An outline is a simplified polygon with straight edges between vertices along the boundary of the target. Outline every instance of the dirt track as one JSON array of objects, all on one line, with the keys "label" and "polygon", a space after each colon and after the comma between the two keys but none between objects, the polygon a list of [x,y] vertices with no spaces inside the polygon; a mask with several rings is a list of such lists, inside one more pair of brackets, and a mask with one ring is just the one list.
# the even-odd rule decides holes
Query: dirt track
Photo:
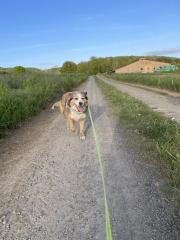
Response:
[{"label": "dirt track", "polygon": [[[162,90],[159,90],[159,92],[155,91],[152,91],[153,88],[149,88],[149,90],[143,89],[137,86],[133,86],[130,84],[122,83],[122,82],[107,78],[99,74],[98,78],[115,87],[119,90],[126,93],[140,100],[145,103],[149,106],[154,110],[163,114],[168,117],[172,118],[179,122],[180,122],[180,98],[178,97],[171,96],[167,95],[163,95],[159,93]],[[164,93],[163,90],[162,93]]]},{"label": "dirt track", "polygon": [[[91,127],[88,121],[86,126],[87,138],[84,142],[80,142],[77,135],[67,134],[63,118],[58,111],[52,112],[49,107],[30,121],[25,123],[20,129],[14,131],[12,135],[1,142],[0,171],[0,239],[5,240],[65,240],[86,240],[90,239],[105,240],[105,227],[102,185]],[[92,76],[80,89],[87,89],[95,123],[101,141],[103,158],[105,162],[107,188],[113,238],[115,240],[176,240],[176,228],[168,202],[159,190],[162,181],[158,180],[158,170],[146,160],[151,157],[139,151],[138,141],[129,137],[126,131],[119,126],[106,104],[100,91],[97,87]],[[136,143],[135,148],[128,148],[129,141]]]}]

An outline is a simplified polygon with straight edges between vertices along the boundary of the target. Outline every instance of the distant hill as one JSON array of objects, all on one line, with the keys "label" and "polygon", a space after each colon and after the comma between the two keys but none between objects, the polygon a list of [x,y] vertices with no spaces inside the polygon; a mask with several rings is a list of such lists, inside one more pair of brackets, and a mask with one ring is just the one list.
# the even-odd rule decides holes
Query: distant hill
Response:
[{"label": "distant hill", "polygon": [[[51,67],[53,68],[43,70],[38,68],[32,67],[24,67],[26,72],[41,72],[56,73],[60,73],[60,67]],[[15,67],[9,68],[0,67],[0,75],[1,73],[3,74],[7,73],[12,72]]]},{"label": "distant hill", "polygon": [[[0,74],[5,74],[11,72],[12,72],[15,67],[9,68],[0,67]],[[25,71],[28,72],[40,72],[41,70],[37,68],[31,67],[25,67]]]},{"label": "distant hill", "polygon": [[180,58],[171,57],[157,56],[118,56],[116,57],[111,57],[99,58],[93,57],[88,61],[84,62],[80,62],[77,66],[77,71],[80,72],[84,72],[90,74],[94,74],[107,72],[111,72],[116,69],[127,65],[139,60],[140,58],[144,58],[148,60],[151,60],[163,62],[172,64],[176,65],[180,70]]},{"label": "distant hill", "polygon": [[60,73],[60,67],[54,67],[50,68],[45,70],[45,71],[51,73]]}]

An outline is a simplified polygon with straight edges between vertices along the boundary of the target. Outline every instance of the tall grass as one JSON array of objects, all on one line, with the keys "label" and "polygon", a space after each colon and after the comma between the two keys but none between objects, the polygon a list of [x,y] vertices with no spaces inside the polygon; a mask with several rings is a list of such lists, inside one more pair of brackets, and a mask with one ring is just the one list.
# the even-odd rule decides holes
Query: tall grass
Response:
[{"label": "tall grass", "polygon": [[131,83],[136,83],[144,85],[157,87],[165,89],[169,89],[175,91],[180,92],[180,74],[175,73],[165,74],[160,74],[162,73],[156,74],[147,74],[139,73],[141,74],[135,73],[131,74],[115,74],[107,75],[107,77],[109,77],[119,81]]},{"label": "tall grass", "polygon": [[31,116],[37,113],[40,109],[44,108],[49,101],[51,101],[54,96],[63,92],[68,91],[86,79],[86,75],[82,74],[52,74],[41,72],[29,72],[27,73],[16,73],[0,74],[0,135],[5,131],[3,130],[10,128],[15,127],[18,123]]}]

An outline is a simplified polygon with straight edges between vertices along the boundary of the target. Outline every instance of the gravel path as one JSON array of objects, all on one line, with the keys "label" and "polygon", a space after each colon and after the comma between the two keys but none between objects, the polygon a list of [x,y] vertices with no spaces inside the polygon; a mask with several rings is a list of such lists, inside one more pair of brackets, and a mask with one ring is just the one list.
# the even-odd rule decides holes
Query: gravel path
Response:
[{"label": "gravel path", "polygon": [[[87,138],[84,142],[80,141],[77,135],[67,133],[63,117],[57,110],[53,112],[48,108],[32,119],[24,124],[20,129],[14,130],[12,135],[1,141],[0,168],[0,240],[87,240],[92,239],[105,240],[105,228],[102,183],[99,172],[91,126],[88,121],[86,125]],[[166,200],[159,190],[160,181],[156,177],[156,168],[146,163],[146,156],[128,148],[128,137],[125,130],[121,129],[112,115],[110,110],[107,106],[100,91],[97,87],[92,77],[79,88],[87,90],[95,123],[101,143],[106,172],[106,181],[107,187],[113,238],[115,240],[176,240],[176,226],[173,219],[171,210]]]},{"label": "gravel path", "polygon": [[153,109],[163,114],[168,117],[170,117],[174,119],[179,122],[180,122],[180,98],[175,97],[167,95],[163,95],[157,92],[155,92],[147,90],[124,83],[99,75],[98,78],[111,85],[116,87],[117,89],[130,95],[140,100],[145,103]]}]

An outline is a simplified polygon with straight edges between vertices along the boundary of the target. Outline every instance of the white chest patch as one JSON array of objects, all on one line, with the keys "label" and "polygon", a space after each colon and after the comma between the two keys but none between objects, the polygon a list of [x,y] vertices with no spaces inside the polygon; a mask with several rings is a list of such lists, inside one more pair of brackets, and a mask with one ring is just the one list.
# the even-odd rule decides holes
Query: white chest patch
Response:
[{"label": "white chest patch", "polygon": [[84,113],[79,113],[71,109],[70,112],[71,110],[71,118],[75,121],[79,121],[81,119],[85,119],[86,118],[86,114]]}]

